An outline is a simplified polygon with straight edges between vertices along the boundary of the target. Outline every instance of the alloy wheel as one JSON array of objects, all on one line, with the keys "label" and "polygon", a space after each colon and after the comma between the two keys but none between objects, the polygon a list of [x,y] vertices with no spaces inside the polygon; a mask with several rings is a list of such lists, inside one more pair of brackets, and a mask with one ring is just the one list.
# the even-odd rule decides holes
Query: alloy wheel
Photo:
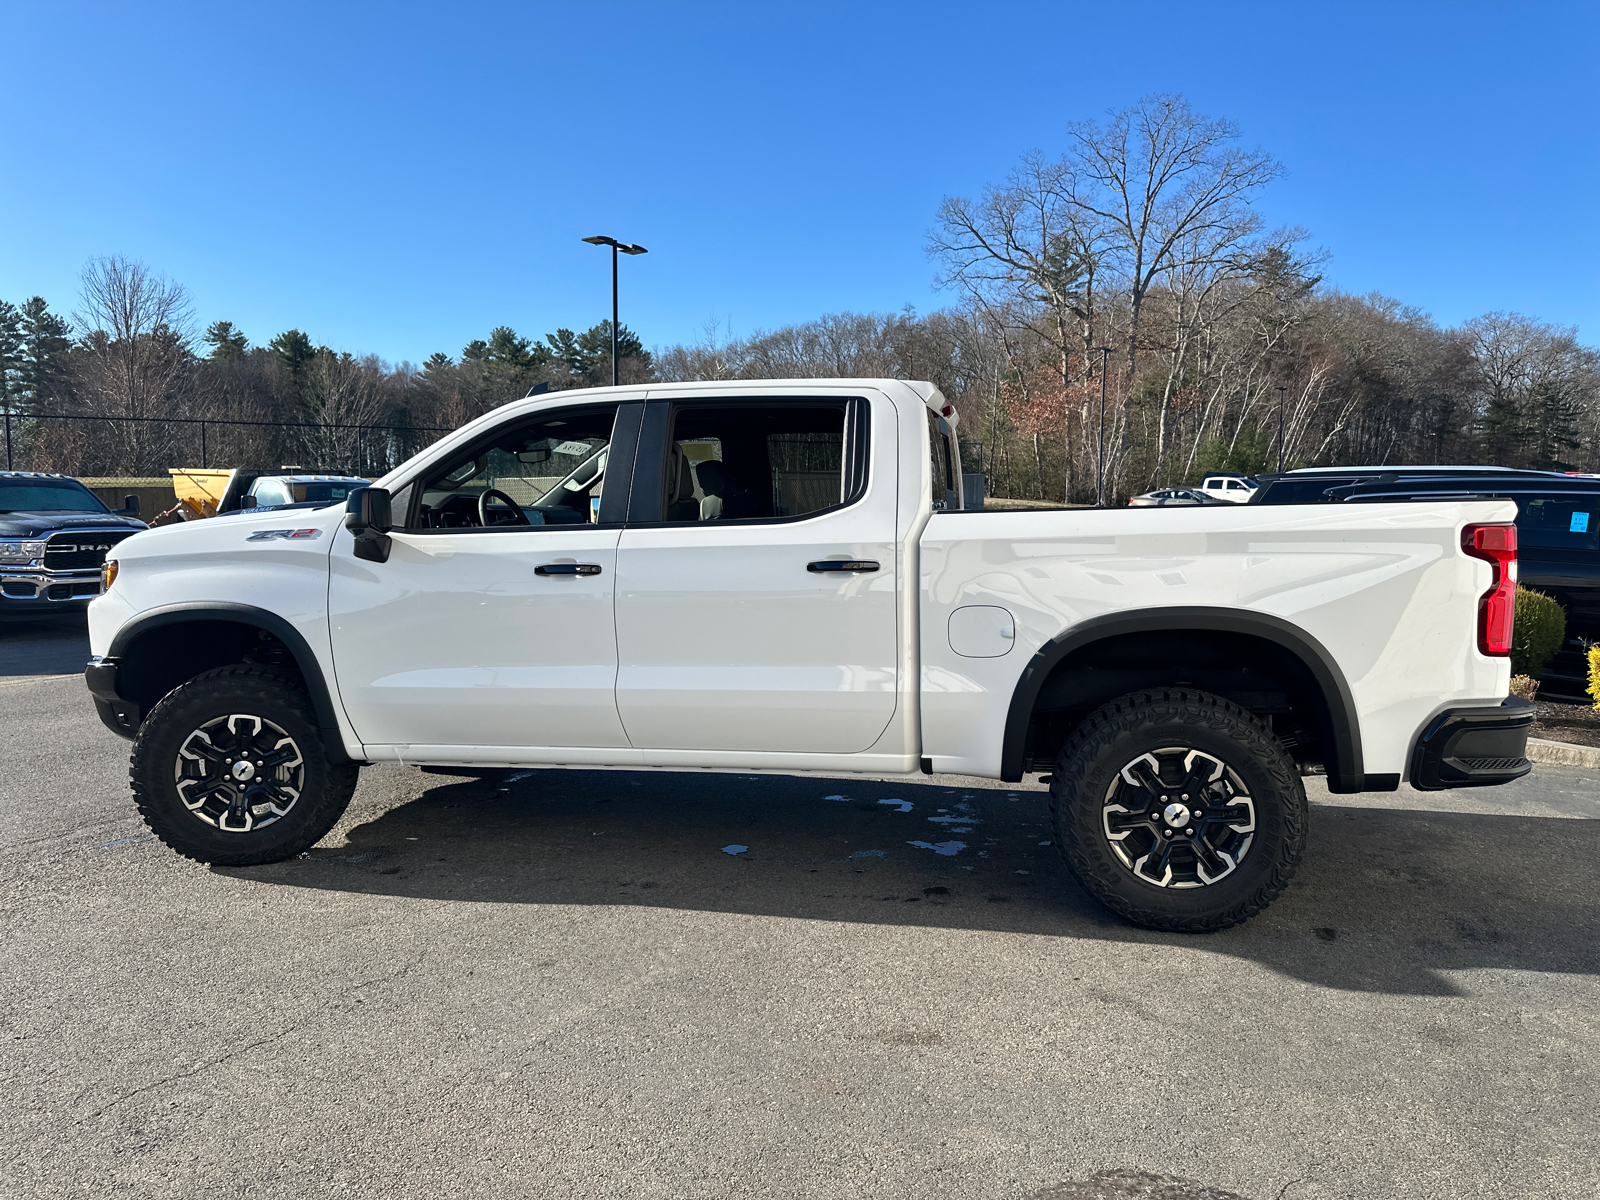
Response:
[{"label": "alloy wheel", "polygon": [[1191,747],[1167,747],[1142,754],[1119,769],[1102,799],[1101,824],[1109,846],[1122,865],[1142,882],[1163,888],[1186,889],[1212,885],[1232,873],[1250,850],[1256,828],[1255,805],[1240,775],[1219,757]]},{"label": "alloy wheel", "polygon": [[215,718],[191,732],[180,747],[174,767],[177,794],[186,808],[198,819],[227,833],[248,833],[269,826],[287,814],[299,800],[305,783],[305,760],[297,743],[280,725],[252,714],[229,714]]}]

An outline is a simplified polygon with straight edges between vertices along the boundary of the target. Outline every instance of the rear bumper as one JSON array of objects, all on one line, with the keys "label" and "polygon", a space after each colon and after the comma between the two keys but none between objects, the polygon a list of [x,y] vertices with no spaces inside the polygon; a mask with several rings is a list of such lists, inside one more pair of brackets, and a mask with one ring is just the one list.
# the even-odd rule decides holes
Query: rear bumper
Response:
[{"label": "rear bumper", "polygon": [[1510,696],[1500,706],[1449,709],[1432,719],[1418,738],[1412,754],[1410,780],[1414,788],[1425,791],[1506,783],[1526,775],[1532,769],[1525,752],[1528,735],[1536,713],[1534,703]]}]

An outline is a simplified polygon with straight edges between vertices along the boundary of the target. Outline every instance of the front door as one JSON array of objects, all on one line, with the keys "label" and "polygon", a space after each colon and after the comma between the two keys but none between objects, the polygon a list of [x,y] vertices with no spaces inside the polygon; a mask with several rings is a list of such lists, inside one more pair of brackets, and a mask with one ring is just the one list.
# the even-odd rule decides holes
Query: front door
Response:
[{"label": "front door", "polygon": [[[895,713],[898,682],[894,440],[895,414],[885,403],[874,413],[865,399],[652,402],[647,406],[628,522],[619,542],[617,575],[618,707],[628,737],[636,748],[841,754],[866,751],[882,735]],[[869,472],[873,439],[888,449]]]},{"label": "front door", "polygon": [[[368,562],[352,555],[350,535],[341,531],[332,555],[329,603],[333,655],[341,698],[359,739],[367,745],[511,747],[616,747],[628,745],[615,705],[616,653],[614,598],[618,542],[640,404],[548,408],[505,426],[430,467],[403,492],[387,562]],[[607,470],[613,448],[620,454],[615,470]],[[607,476],[617,480],[607,502]]]}]

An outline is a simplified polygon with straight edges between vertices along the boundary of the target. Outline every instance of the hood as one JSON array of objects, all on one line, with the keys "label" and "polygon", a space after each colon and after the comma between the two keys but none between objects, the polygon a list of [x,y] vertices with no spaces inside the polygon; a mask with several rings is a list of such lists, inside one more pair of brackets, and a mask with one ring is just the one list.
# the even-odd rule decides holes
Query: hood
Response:
[{"label": "hood", "polygon": [[54,532],[84,529],[125,529],[131,532],[147,529],[146,525],[142,520],[110,514],[14,511],[0,514],[0,538],[23,538],[44,536]]},{"label": "hood", "polygon": [[[340,503],[315,510],[286,511],[270,509],[230,512],[213,518],[188,520],[152,527],[119,545],[115,556],[125,563],[137,558],[223,554],[229,556],[293,549],[297,552],[313,551],[325,555],[343,524],[346,509]],[[311,529],[317,532],[297,538],[285,536],[295,531]]]}]

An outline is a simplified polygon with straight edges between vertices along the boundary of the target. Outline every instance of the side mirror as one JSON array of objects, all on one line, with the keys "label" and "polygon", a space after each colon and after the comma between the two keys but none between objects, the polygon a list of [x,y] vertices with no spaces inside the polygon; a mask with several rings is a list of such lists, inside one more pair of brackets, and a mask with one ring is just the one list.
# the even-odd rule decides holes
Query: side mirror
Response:
[{"label": "side mirror", "polygon": [[367,487],[352,492],[347,498],[345,526],[355,537],[354,553],[357,557],[368,561],[387,562],[392,540],[387,536],[392,524],[390,494],[387,489]]},{"label": "side mirror", "polygon": [[253,495],[245,495],[239,499],[239,507],[241,510],[252,509],[257,506],[257,498]]},{"label": "side mirror", "polygon": [[124,507],[123,511],[128,515],[137,517],[140,513],[141,508],[141,504],[139,496],[135,494],[126,494],[124,502]]}]

